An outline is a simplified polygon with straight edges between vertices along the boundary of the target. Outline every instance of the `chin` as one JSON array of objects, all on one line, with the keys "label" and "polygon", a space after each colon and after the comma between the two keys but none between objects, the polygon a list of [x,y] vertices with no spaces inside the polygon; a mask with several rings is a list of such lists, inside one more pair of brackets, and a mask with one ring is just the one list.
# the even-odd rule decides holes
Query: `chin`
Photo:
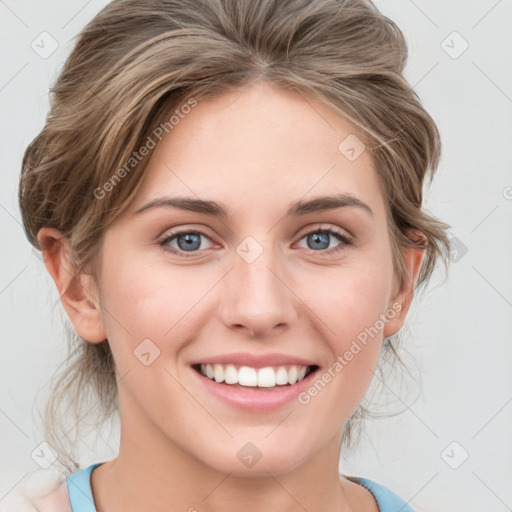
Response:
[{"label": "chin", "polygon": [[218,452],[209,454],[208,460],[202,459],[204,463],[216,471],[236,477],[248,478],[268,477],[270,473],[273,477],[288,474],[305,462],[305,456],[304,447],[296,448],[293,443],[283,441],[279,443],[272,443],[266,442],[247,442],[239,443],[235,441],[231,443],[232,449],[224,443],[223,450],[220,446]]}]

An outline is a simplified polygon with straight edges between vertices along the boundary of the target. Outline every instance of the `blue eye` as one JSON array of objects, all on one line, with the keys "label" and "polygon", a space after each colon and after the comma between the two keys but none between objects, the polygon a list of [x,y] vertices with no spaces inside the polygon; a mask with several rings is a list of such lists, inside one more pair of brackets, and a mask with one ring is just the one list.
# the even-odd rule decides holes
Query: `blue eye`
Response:
[{"label": "blue eye", "polygon": [[[175,253],[197,252],[197,250],[201,245],[201,236],[209,240],[209,237],[203,233],[198,231],[180,231],[170,235],[160,242],[160,245]],[[178,248],[170,244],[175,241],[177,242]]]},{"label": "blue eye", "polygon": [[[303,235],[300,240],[307,239],[307,249],[317,252],[329,253],[341,250],[352,244],[351,238],[343,232],[330,228],[318,228]],[[200,251],[202,237],[207,240],[213,243],[210,237],[200,231],[190,230],[184,230],[170,234],[158,244],[164,248],[164,249],[184,257],[193,256]],[[333,247],[330,247],[333,237],[341,243]],[[210,246],[202,249],[212,248]]]},{"label": "blue eye", "polygon": [[[344,248],[352,243],[350,238],[344,233],[330,228],[318,229],[309,232],[304,235],[301,240],[305,238],[307,241],[307,248],[308,248],[316,252],[333,252]],[[329,248],[331,240],[333,237],[340,242],[338,245]]]}]

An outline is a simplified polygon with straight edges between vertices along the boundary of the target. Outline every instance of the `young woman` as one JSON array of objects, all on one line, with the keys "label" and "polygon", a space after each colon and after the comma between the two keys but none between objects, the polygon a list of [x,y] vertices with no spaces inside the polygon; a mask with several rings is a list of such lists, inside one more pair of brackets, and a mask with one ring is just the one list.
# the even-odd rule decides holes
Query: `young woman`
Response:
[{"label": "young woman", "polygon": [[[438,259],[448,255],[447,227],[422,209],[422,187],[438,166],[440,143],[437,128],[402,74],[408,52],[401,31],[367,0],[212,0],[150,1],[116,0],[85,26],[53,89],[51,110],[45,127],[26,150],[20,185],[20,203],[27,237],[41,252],[78,338],[74,361],[58,383],[48,409],[47,439],[68,471],[54,491],[33,501],[40,510],[86,512],[197,510],[356,511],[413,510],[401,498],[375,481],[338,473],[340,449],[349,445],[354,424],[362,415],[359,407],[382,357],[396,349],[394,344],[416,290],[426,284]],[[105,417],[118,410],[122,437],[117,458],[80,469],[74,454],[65,449],[54,407],[65,397],[77,407],[91,389]]]}]

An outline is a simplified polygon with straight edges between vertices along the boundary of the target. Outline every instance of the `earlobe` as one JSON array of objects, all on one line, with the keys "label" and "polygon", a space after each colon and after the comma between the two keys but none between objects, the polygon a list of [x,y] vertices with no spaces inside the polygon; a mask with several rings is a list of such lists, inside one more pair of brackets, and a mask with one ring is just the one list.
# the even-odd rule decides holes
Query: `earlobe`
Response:
[{"label": "earlobe", "polygon": [[64,308],[79,336],[90,342],[100,342],[106,339],[106,334],[97,296],[96,285],[92,276],[87,274],[76,274],[72,264],[69,240],[56,228],[44,227],[39,230],[38,239],[42,252],[45,265],[55,283]]},{"label": "earlobe", "polygon": [[403,249],[406,275],[402,286],[390,301],[389,308],[392,308],[396,313],[390,321],[386,325],[383,333],[385,337],[389,337],[395,334],[399,331],[403,324],[413,299],[415,289],[426,248],[424,244],[425,240],[425,236],[421,233],[417,231],[408,230],[407,235],[417,243],[417,245]]}]

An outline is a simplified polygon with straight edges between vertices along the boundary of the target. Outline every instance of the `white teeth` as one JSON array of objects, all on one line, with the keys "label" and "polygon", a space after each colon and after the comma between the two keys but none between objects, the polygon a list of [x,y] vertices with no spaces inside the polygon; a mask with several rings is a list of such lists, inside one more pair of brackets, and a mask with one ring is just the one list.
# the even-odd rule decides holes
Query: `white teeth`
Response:
[{"label": "white teeth", "polygon": [[276,373],[276,384],[279,385],[283,385],[288,384],[288,373],[285,367],[279,367]]},{"label": "white teeth", "polygon": [[213,367],[215,381],[220,383],[224,381],[224,368],[219,364],[215,364]]},{"label": "white teeth", "polygon": [[224,364],[201,364],[200,367],[201,374],[218,383],[237,384],[244,386],[269,388],[281,385],[292,385],[305,378],[308,368],[307,366],[302,366],[293,365],[274,367],[266,367],[257,369],[246,366],[242,366],[238,368],[232,364],[222,365]]},{"label": "white teeth", "polygon": [[225,376],[225,380],[226,384],[236,384],[238,381],[238,372],[234,365],[230,364],[226,366]]},{"label": "white teeth", "polygon": [[289,384],[295,384],[297,381],[297,374],[298,374],[296,366],[292,366],[288,372],[288,380]]},{"label": "white teeth", "polygon": [[274,387],[276,383],[275,373],[272,367],[266,367],[258,370],[257,383],[258,387]]},{"label": "white teeth", "polygon": [[238,372],[238,384],[245,386],[257,386],[257,371],[253,368],[245,366],[241,366]]}]

